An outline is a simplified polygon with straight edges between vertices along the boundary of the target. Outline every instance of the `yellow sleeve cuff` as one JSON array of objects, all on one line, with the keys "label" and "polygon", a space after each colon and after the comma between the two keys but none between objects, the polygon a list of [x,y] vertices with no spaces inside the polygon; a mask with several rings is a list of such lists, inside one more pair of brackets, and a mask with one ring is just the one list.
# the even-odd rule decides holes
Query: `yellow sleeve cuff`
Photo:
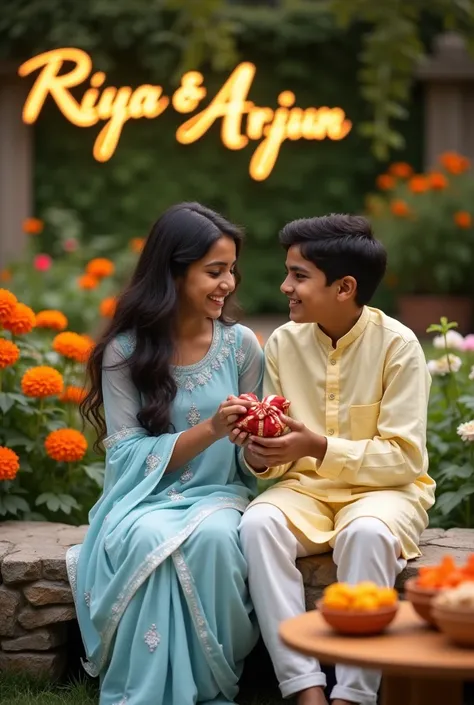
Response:
[{"label": "yellow sleeve cuff", "polygon": [[327,449],[323,460],[317,469],[318,475],[330,479],[335,479],[339,477],[347,461],[349,454],[350,445],[352,442],[342,438],[335,438],[327,437]]}]

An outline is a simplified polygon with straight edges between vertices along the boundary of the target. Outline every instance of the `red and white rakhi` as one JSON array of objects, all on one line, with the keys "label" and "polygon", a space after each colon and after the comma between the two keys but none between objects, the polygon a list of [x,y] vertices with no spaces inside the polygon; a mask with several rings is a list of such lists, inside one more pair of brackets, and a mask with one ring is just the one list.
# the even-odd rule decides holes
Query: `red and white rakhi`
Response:
[{"label": "red and white rakhi", "polygon": [[261,401],[253,394],[242,394],[239,398],[252,402],[252,406],[248,409],[247,413],[240,416],[236,422],[236,427],[243,431],[259,437],[277,437],[282,435],[286,431],[286,426],[281,417],[279,412],[286,414],[290,406],[290,402],[286,398],[276,395],[271,395],[267,396]]}]

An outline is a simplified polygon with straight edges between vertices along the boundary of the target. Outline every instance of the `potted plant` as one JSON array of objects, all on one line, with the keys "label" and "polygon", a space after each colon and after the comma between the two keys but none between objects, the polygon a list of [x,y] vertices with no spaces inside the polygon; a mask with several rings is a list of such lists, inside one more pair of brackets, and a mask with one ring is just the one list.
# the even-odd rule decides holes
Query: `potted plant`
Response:
[{"label": "potted plant", "polygon": [[430,322],[444,316],[458,321],[461,332],[467,333],[471,328],[474,309],[474,279],[472,271],[474,252],[474,179],[468,159],[455,153],[444,153],[439,158],[439,167],[427,173],[415,175],[410,165],[403,163],[392,164],[386,173],[377,178],[378,194],[371,197],[368,202],[370,216],[376,235],[386,246],[389,259],[387,282],[396,290],[399,318],[419,335],[423,335]]}]

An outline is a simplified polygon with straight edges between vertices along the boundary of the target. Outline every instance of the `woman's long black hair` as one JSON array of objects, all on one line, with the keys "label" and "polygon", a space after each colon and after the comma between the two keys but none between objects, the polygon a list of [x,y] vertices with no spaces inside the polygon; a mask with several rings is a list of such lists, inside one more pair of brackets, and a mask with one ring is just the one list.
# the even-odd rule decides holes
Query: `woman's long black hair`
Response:
[{"label": "woman's long black hair", "polygon": [[[130,283],[119,299],[114,317],[94,349],[89,361],[87,370],[89,391],[81,405],[81,413],[97,430],[96,450],[106,434],[101,381],[105,348],[122,332],[131,332],[136,342],[134,351],[128,361],[132,381],[146,401],[137,418],[140,424],[154,436],[170,430],[170,407],[177,393],[177,387],[171,372],[171,363],[174,351],[174,328],[177,315],[178,297],[176,279],[184,275],[189,265],[203,258],[215,242],[224,235],[234,239],[238,258],[243,238],[242,231],[219,214],[197,203],[181,203],[168,209],[152,227]],[[226,325],[233,325],[237,319],[231,313],[233,305],[232,296],[228,296],[219,320]],[[241,280],[236,270],[236,286]]]}]

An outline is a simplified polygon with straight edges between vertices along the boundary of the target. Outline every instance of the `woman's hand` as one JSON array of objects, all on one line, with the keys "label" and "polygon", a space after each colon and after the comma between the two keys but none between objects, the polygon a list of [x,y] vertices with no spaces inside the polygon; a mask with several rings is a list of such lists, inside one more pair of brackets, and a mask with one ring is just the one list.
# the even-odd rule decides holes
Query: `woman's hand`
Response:
[{"label": "woman's hand", "polygon": [[235,427],[235,422],[239,416],[246,413],[252,402],[230,395],[226,401],[222,402],[214,415],[210,420],[212,429],[217,439],[222,438],[226,436],[230,436],[232,431]]}]

